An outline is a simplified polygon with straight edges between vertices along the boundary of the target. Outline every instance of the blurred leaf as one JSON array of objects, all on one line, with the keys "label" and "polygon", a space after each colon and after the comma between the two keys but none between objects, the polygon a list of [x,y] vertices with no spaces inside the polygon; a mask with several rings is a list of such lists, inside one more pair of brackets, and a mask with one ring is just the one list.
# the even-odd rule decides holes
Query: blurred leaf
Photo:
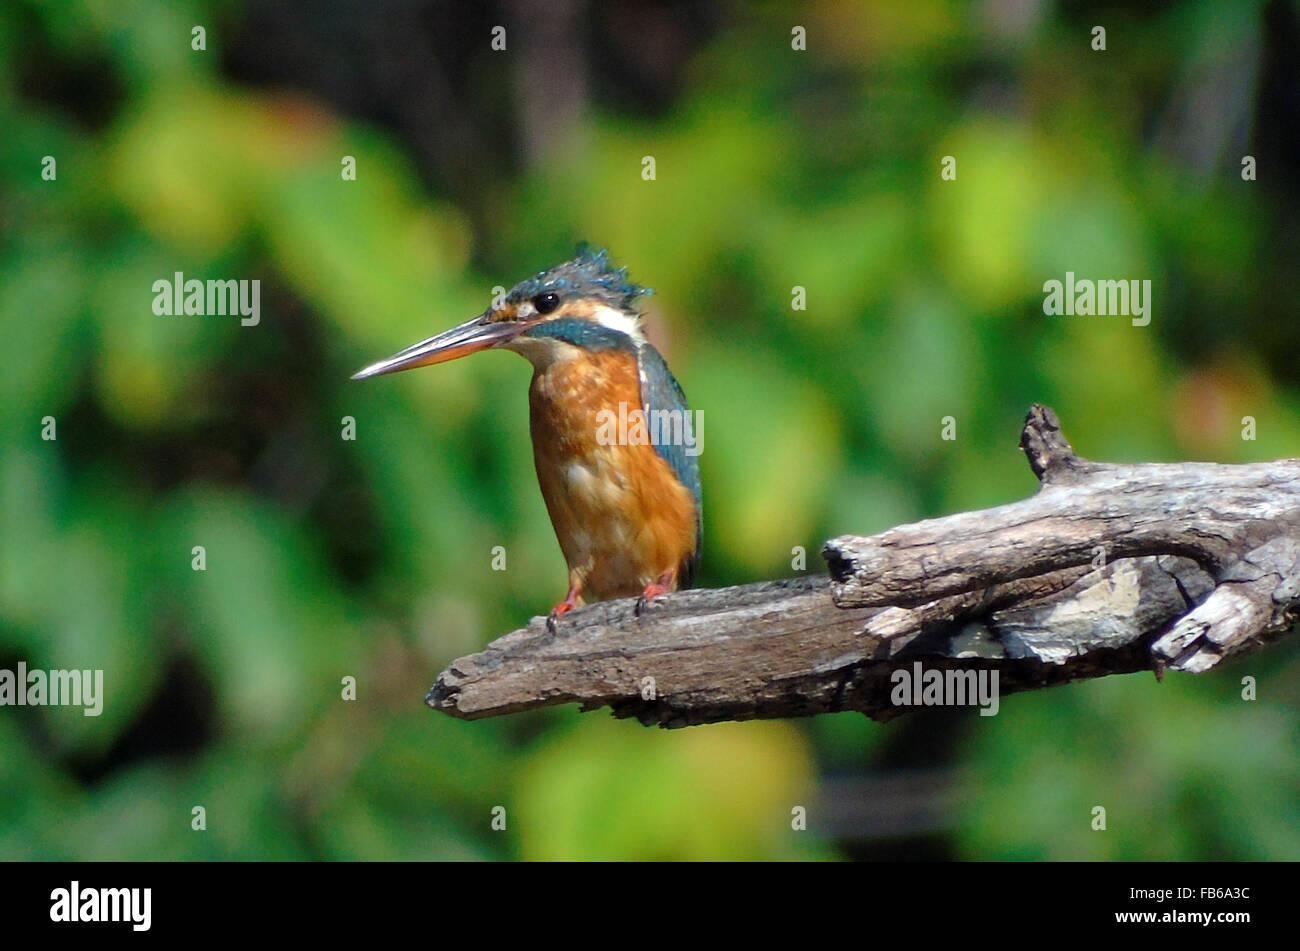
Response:
[{"label": "blurred leaf", "polygon": [[607,719],[588,718],[534,757],[522,774],[515,825],[526,860],[772,860],[828,857],[824,847],[791,828],[792,808],[809,802],[807,751],[796,729],[781,723],[719,724],[669,734]]}]

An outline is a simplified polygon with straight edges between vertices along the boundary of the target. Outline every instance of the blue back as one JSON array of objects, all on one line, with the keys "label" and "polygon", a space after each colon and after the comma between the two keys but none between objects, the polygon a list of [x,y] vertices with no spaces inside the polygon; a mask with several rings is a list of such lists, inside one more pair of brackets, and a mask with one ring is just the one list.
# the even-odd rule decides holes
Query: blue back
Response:
[{"label": "blue back", "polygon": [[[683,391],[661,355],[651,344],[645,343],[638,348],[638,362],[641,381],[641,396],[644,410],[649,413],[659,410],[675,410],[682,415],[685,427],[693,427],[693,421]],[[656,452],[669,464],[679,481],[691,492],[696,508],[696,543],[694,551],[679,567],[679,587],[684,589],[692,586],[699,560],[702,541],[702,494],[697,455],[688,455],[686,446],[663,442],[662,431],[660,442],[655,445]]]}]

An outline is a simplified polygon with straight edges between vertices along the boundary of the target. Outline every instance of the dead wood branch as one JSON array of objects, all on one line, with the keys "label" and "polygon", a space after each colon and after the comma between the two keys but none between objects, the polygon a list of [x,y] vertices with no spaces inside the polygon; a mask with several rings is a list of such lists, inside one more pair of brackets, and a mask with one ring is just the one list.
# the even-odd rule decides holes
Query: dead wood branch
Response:
[{"label": "dead wood branch", "polygon": [[1245,465],[1193,463],[1124,465],[1093,463],[1074,454],[1051,410],[1036,404],[1027,415],[1020,443],[1041,486],[1032,498],[994,508],[926,520],[867,537],[840,536],[824,546],[831,575],[667,595],[636,617],[630,600],[593,605],[566,615],[553,635],[541,617],[444,670],[426,700],[434,708],[469,719],[573,702],[665,726],[855,710],[883,720],[915,708],[892,703],[894,671],[920,661],[926,669],[996,669],[1000,694],[1143,669],[1204,672],[1228,656],[1274,638],[1291,628],[1300,599],[1300,459]]}]

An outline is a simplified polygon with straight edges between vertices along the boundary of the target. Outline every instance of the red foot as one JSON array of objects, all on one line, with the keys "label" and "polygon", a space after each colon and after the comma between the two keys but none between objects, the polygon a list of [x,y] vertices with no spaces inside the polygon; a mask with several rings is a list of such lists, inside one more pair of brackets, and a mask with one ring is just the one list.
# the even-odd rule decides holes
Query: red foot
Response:
[{"label": "red foot", "polygon": [[572,585],[566,595],[566,599],[555,606],[548,617],[547,626],[552,633],[556,631],[558,624],[558,619],[563,615],[579,607],[579,599],[582,587],[578,585]]},{"label": "red foot", "polygon": [[646,605],[658,596],[672,592],[673,573],[669,572],[663,575],[655,582],[647,586],[637,601],[634,612],[638,617]]}]

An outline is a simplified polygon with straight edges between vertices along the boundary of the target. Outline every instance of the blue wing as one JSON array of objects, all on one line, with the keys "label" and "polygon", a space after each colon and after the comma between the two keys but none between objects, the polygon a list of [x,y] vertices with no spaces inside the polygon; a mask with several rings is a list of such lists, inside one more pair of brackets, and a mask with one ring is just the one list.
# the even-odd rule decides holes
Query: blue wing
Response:
[{"label": "blue wing", "polygon": [[686,439],[681,442],[661,437],[655,446],[656,451],[670,466],[678,479],[692,494],[696,508],[696,543],[694,551],[678,568],[679,588],[691,588],[698,564],[702,538],[702,497],[697,455],[687,451],[695,442],[692,416],[687,405],[685,395],[659,352],[650,343],[643,343],[638,349],[638,363],[643,409],[648,413],[667,410],[680,414]]}]

